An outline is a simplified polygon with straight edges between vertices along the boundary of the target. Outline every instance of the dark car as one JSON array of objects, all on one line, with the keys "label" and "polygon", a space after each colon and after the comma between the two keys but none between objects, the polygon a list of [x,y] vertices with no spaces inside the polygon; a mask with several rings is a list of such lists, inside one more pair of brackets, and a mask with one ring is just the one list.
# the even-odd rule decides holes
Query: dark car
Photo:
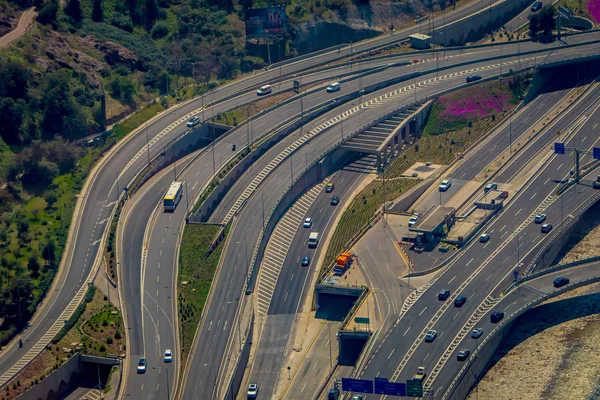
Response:
[{"label": "dark car", "polygon": [[450,291],[448,290],[443,290],[438,293],[438,300],[443,301],[445,301],[450,295]]},{"label": "dark car", "polygon": [[480,328],[475,328],[472,330],[471,337],[472,338],[477,339],[482,336],[483,332],[484,331]]},{"label": "dark car", "polygon": [[301,261],[301,265],[304,266],[308,266],[310,263],[310,257],[308,256],[304,256]]},{"label": "dark car", "polygon": [[457,360],[460,361],[464,361],[468,358],[470,354],[470,350],[466,349],[461,349],[457,354]]},{"label": "dark car", "polygon": [[553,228],[553,225],[551,224],[543,224],[541,227],[541,231],[542,233],[546,233],[550,232]]},{"label": "dark car", "polygon": [[558,277],[553,281],[554,287],[558,288],[568,284],[570,283],[570,280],[568,278],[564,277]]},{"label": "dark car", "polygon": [[334,206],[338,205],[339,201],[339,197],[337,196],[335,196],[331,198],[330,204]]},{"label": "dark car", "polygon": [[466,302],[467,298],[464,296],[458,296],[454,301],[454,306],[457,307],[462,307]]},{"label": "dark car", "polygon": [[466,82],[468,83],[482,79],[482,77],[477,75],[471,75],[466,78]]},{"label": "dark car", "polygon": [[333,192],[334,188],[334,184],[330,182],[326,185],[325,190],[326,191],[324,192],[329,193]]},{"label": "dark car", "polygon": [[594,181],[593,184],[593,188],[596,189],[600,189],[600,181]]},{"label": "dark car", "polygon": [[543,4],[541,1],[537,1],[532,5],[531,10],[532,12],[536,12],[540,10],[542,8]]},{"label": "dark car", "polygon": [[236,144],[232,144],[232,151],[236,151]]},{"label": "dark car", "polygon": [[490,315],[490,319],[491,323],[496,323],[500,321],[504,318],[504,312],[496,311]]}]

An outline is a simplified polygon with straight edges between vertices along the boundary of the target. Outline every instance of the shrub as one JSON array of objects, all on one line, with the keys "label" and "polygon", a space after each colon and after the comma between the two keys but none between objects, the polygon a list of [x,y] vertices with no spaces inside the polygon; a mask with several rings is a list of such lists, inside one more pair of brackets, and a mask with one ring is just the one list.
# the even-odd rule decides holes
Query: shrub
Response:
[{"label": "shrub", "polygon": [[153,39],[159,39],[163,38],[169,34],[169,30],[167,25],[163,22],[157,22],[153,28],[152,27],[151,35]]}]

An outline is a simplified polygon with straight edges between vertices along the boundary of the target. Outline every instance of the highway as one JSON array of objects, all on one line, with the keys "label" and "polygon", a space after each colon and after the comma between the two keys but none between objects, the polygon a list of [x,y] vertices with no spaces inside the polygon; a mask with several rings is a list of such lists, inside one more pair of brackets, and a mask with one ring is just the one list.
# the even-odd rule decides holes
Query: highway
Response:
[{"label": "highway", "polygon": [[[141,276],[138,266],[141,262],[141,246],[144,234],[136,227],[141,227],[143,223],[152,220],[150,211],[154,209],[148,203],[156,205],[158,196],[155,192],[153,197],[149,200],[139,201],[144,204],[144,212],[134,212],[137,222],[131,221],[136,230],[135,232],[127,228],[128,232],[124,236],[127,240],[131,240],[130,245],[124,247],[122,270],[123,272],[122,281],[128,283],[126,294],[140,293],[140,289],[135,281]],[[138,355],[145,354],[143,350],[145,346],[139,343],[143,336],[139,333],[142,323],[141,313],[136,310],[141,310],[141,304],[134,300],[126,302],[128,318],[133,318],[128,323],[131,332],[135,332],[131,338],[132,362],[130,366],[130,374],[134,376],[134,363]],[[194,163],[194,172],[178,178],[189,182],[190,188],[189,199],[192,199],[208,180],[211,176],[212,148]],[[218,166],[226,161],[231,154],[231,144],[236,144],[239,150],[247,144],[248,136],[245,129],[238,129],[235,134],[229,135],[215,146],[214,153],[215,160],[219,160]],[[149,309],[157,309],[156,321],[163,317],[172,322],[172,318],[166,310],[171,309],[167,295],[165,300],[157,300],[160,306],[156,304],[149,298],[152,305]],[[146,274],[153,277],[160,276],[161,288],[172,287],[170,283],[172,279],[167,270],[167,275],[158,271],[158,264],[146,266]],[[157,343],[158,337],[162,337],[162,344],[175,342],[166,338],[173,335],[165,332],[157,335],[154,323],[143,328],[151,331],[144,334],[144,338],[152,343]],[[233,107],[238,102],[250,101],[242,96],[207,109],[204,113],[205,117],[225,110],[229,107]],[[253,121],[252,126],[253,132],[266,132],[274,123],[268,114]],[[174,259],[175,241],[169,246],[159,248],[165,253],[159,257],[157,254],[148,254],[148,260],[169,259]],[[293,102],[280,108],[277,113],[279,117],[295,115],[299,109],[299,100]],[[320,104],[325,100],[321,92],[306,96],[303,100],[306,109]],[[179,226],[185,215],[178,209],[171,217],[170,223],[174,220],[174,226]],[[367,77],[363,78],[364,83],[374,82],[381,79],[380,75],[389,76],[391,72],[387,70],[377,74],[373,78]],[[354,88],[344,85],[342,92],[359,88],[355,80]],[[186,127],[178,127],[172,131],[180,134],[186,131]],[[163,229],[160,241],[170,235],[167,231]],[[165,193],[166,183],[162,190],[157,189],[159,193]],[[421,63],[418,68],[424,68],[429,64]],[[133,377],[133,381],[137,379],[147,380],[149,378]],[[259,134],[252,134],[253,138],[257,141]],[[167,323],[163,323],[161,330],[166,329]],[[136,383],[135,386],[141,388],[142,383]],[[153,357],[160,353],[153,350]],[[247,96],[257,97],[253,93]],[[150,292],[155,293],[156,287]],[[141,296],[131,295],[133,298]],[[158,226],[165,227],[164,223]],[[263,160],[269,160],[268,156]],[[154,245],[151,249],[157,249]],[[163,346],[161,350],[168,348]],[[166,381],[166,373],[163,379]],[[125,392],[131,392],[129,388]],[[242,187],[240,184],[235,187]],[[164,266],[163,261],[159,262]],[[337,94],[333,94],[334,99]],[[148,130],[152,132],[150,126]]]},{"label": "highway", "polygon": [[[495,309],[500,309],[505,312],[507,322],[515,319],[509,317],[531,302],[537,302],[544,296],[548,295],[553,296],[563,292],[553,286],[553,280],[558,277],[568,277],[572,286],[580,282],[586,282],[591,279],[600,277],[600,262],[592,262],[556,271],[550,271],[523,283],[518,287],[513,287],[497,304]],[[498,324],[491,324],[489,315],[493,310],[488,311],[476,325],[485,332],[479,339],[475,340],[468,335],[459,343],[457,349],[471,349],[471,357],[475,357],[474,350],[479,346]],[[457,354],[453,353],[441,370],[438,377],[437,381],[450,383],[465,364],[455,359]],[[440,398],[446,390],[442,386],[441,390],[436,388],[436,398]]]},{"label": "highway", "polygon": [[[272,399],[283,360],[290,350],[289,340],[293,340],[292,327],[302,300],[308,295],[306,283],[312,281],[312,276],[318,269],[317,261],[323,248],[323,239],[316,249],[309,249],[307,245],[308,233],[317,231],[322,238],[326,238],[331,230],[333,221],[350,195],[366,174],[373,170],[375,161],[372,156],[354,162],[331,176],[329,181],[335,184],[334,192],[330,194],[321,190],[304,217],[311,217],[314,223],[310,229],[299,226],[294,235],[285,237],[272,236],[272,240],[292,242],[282,264],[271,299],[269,308],[266,316],[259,312],[259,318],[263,318],[263,327],[250,374],[250,381],[259,383],[260,387],[261,397]],[[299,266],[303,256],[309,256],[311,260],[310,268]],[[336,206],[330,206],[330,200],[334,195],[340,197],[341,203]],[[345,316],[321,315],[318,318],[338,320]],[[261,279],[259,285],[270,285]],[[266,268],[263,263],[261,273]]]},{"label": "highway", "polygon": [[[23,347],[18,349],[14,346],[5,349],[0,355],[0,365],[1,385],[23,367],[15,365],[27,353],[28,359],[32,358],[41,350],[32,348],[43,338],[47,342],[54,334],[48,331],[66,308],[89,275],[98,253],[98,247],[118,195],[117,186],[127,183],[145,163],[140,155],[140,149],[144,150],[146,135],[139,131],[129,140],[118,146],[118,151],[106,158],[97,175],[91,174],[89,180],[89,191],[85,192],[80,208],[75,213],[71,230],[72,240],[67,243],[60,270],[51,291],[22,337]],[[206,102],[214,102],[249,88],[254,88],[267,81],[283,74],[290,75],[330,61],[337,57],[337,50],[313,57],[309,57],[283,65],[279,68],[234,82],[207,95],[196,99],[156,119],[147,126],[149,135],[153,137],[183,116],[198,109]],[[392,35],[353,45],[354,51],[362,51],[376,45],[394,42],[417,31],[415,26]],[[474,2],[455,11],[448,12],[446,18],[449,23],[484,8],[484,2]],[[181,129],[174,129],[159,138],[150,149],[150,156],[154,156],[169,142],[182,133]],[[340,50],[340,55],[349,54],[351,49],[347,47]],[[239,99],[233,99],[233,104],[239,103]],[[212,112],[220,112],[213,107]],[[226,105],[224,110],[232,107]]]},{"label": "highway", "polygon": [[[555,229],[560,222],[561,210],[560,204],[553,195],[557,188],[553,180],[567,177],[571,165],[567,159],[551,155],[551,159],[535,177],[484,229],[493,236],[486,245],[475,241],[467,246],[452,264],[436,277],[428,291],[419,298],[390,332],[389,337],[384,341],[371,358],[361,376],[371,379],[377,376],[387,377],[395,381],[403,381],[412,377],[417,367],[422,365],[432,371],[444,351],[472,314],[493,290],[496,285],[508,277],[521,261],[526,266],[535,249],[544,242],[547,235],[540,234],[538,225],[532,223],[532,215],[542,212],[548,214],[548,222],[554,223]],[[551,130],[563,130],[583,112],[590,113],[596,109],[598,87],[587,100],[577,105],[571,112],[571,117],[562,118]],[[564,211],[570,212],[597,193],[587,186],[579,185],[574,189],[579,193],[570,197]],[[580,144],[585,133],[599,121],[600,113],[594,113],[570,142],[577,140]],[[423,343],[422,339],[427,328],[438,330],[438,338],[432,343]],[[469,299],[461,309],[453,309],[452,300],[461,293]],[[441,289],[450,289],[451,297],[444,302],[438,301],[436,295]],[[434,381],[435,391],[444,389],[448,382]],[[522,154],[519,161],[524,169],[529,159],[526,154]],[[542,138],[546,149],[554,139]],[[590,107],[589,100],[596,100]],[[592,146],[591,140],[585,147]]]},{"label": "highway", "polygon": [[[250,255],[260,229],[261,220],[256,218],[262,208],[261,198],[264,197],[264,210],[271,210],[275,198],[268,193],[281,193],[289,183],[292,169],[294,176],[299,176],[306,164],[298,161],[307,159],[309,164],[320,153],[315,149],[325,149],[333,145],[341,136],[341,130],[333,128],[313,137],[308,143],[296,150],[293,156],[296,160],[291,166],[288,158],[274,170],[249,199],[234,223],[244,228],[231,230],[229,241],[236,244],[226,249],[221,260],[222,269],[219,276],[219,282],[229,283],[222,289],[222,284],[217,284],[212,300],[213,304],[234,304],[242,290],[247,275],[233,272],[241,262],[239,249],[247,246]],[[211,321],[215,323],[231,322],[235,314],[235,306],[216,309],[210,307],[206,315],[192,365],[189,369],[197,377],[187,377],[194,382],[200,382],[203,371],[202,366],[220,366],[229,333],[216,336],[205,333]],[[345,106],[344,130],[349,133],[358,128],[361,124],[399,106],[393,100],[404,98],[404,102],[410,102],[415,90],[410,86],[395,85],[365,97],[360,107]],[[463,84],[464,76],[470,73],[480,73],[483,77],[494,76],[499,73],[500,65],[493,65],[483,62],[465,69],[460,67],[447,70],[438,79],[432,74],[419,77],[417,98],[438,93],[442,90],[455,88]],[[195,384],[192,388],[186,387],[184,398],[197,399],[204,393],[212,392],[212,382],[203,381],[202,385]],[[515,56],[505,58],[502,67],[506,71],[509,65],[518,63]],[[566,49],[552,51],[547,60],[563,57]],[[577,54],[584,54],[588,51],[596,52],[594,45],[577,48]],[[386,100],[366,100],[378,96],[383,99],[385,93],[392,93]],[[536,56],[528,59],[521,57],[521,62],[535,62]],[[321,120],[326,120],[334,113],[330,112]],[[267,196],[261,196],[259,192],[264,190]],[[209,347],[212,351],[213,356],[208,356]],[[277,113],[279,119],[283,111]],[[378,78],[376,73],[373,78]]]}]

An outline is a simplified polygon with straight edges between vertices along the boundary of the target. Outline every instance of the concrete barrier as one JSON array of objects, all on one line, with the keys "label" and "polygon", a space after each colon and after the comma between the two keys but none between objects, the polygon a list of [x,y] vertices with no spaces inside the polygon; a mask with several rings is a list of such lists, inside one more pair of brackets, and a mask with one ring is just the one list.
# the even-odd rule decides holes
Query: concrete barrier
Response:
[{"label": "concrete barrier", "polygon": [[240,354],[226,393],[223,399],[236,399],[241,386],[246,368],[249,360],[254,326],[254,320],[255,316],[253,313],[250,320],[250,328],[244,342],[244,346]]}]

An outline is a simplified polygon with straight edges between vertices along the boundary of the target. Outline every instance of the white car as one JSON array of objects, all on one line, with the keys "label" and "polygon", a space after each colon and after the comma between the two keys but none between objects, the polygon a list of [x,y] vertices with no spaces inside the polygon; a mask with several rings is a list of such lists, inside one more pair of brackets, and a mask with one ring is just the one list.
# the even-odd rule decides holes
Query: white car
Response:
[{"label": "white car", "polygon": [[439,187],[439,191],[445,192],[446,191],[451,187],[451,181],[449,180],[444,180],[440,183]]},{"label": "white car", "polygon": [[437,336],[437,331],[433,330],[429,330],[426,334],[425,339],[426,342],[433,342]]},{"label": "white car", "polygon": [[263,95],[270,94],[272,91],[272,86],[270,85],[265,85],[261,87],[260,87],[258,91],[257,90],[257,95]]},{"label": "white car", "polygon": [[164,362],[167,363],[171,363],[173,358],[172,357],[172,353],[170,349],[166,349],[164,353]]},{"label": "white car", "polygon": [[137,373],[145,373],[146,371],[147,365],[146,358],[142,357],[141,359],[140,357],[137,367]]},{"label": "white car", "polygon": [[410,227],[414,226],[418,219],[418,218],[413,216],[413,217],[410,218],[408,222],[408,226]]},{"label": "white car", "polygon": [[312,220],[311,218],[307,218],[304,220],[303,227],[306,228],[310,228],[312,225]]},{"label": "white car", "polygon": [[200,122],[200,118],[196,116],[195,116],[188,120],[186,126],[189,127],[193,127],[199,124]]},{"label": "white car", "polygon": [[341,86],[339,82],[335,82],[328,85],[328,86],[326,90],[328,92],[335,92],[340,90],[341,88]]},{"label": "white car", "polygon": [[538,214],[540,215],[536,215],[534,221],[536,224],[540,224],[544,222],[546,220],[547,216],[544,214]]},{"label": "white car", "polygon": [[248,388],[247,395],[248,399],[254,399],[257,397],[258,391],[258,385],[254,383],[250,383]]}]

